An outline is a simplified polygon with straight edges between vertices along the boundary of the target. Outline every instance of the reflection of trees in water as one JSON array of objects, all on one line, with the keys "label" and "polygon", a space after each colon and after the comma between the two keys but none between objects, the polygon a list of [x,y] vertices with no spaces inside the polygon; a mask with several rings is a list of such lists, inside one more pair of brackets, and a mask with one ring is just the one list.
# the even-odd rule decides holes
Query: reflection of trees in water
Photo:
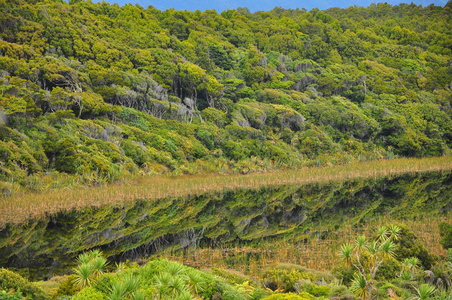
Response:
[{"label": "reflection of trees in water", "polygon": [[168,247],[182,248],[200,245],[229,244],[251,241],[268,237],[288,237],[301,239],[313,234],[335,230],[373,218],[384,215],[399,217],[415,215],[421,212],[441,213],[451,211],[451,174],[406,175],[390,179],[370,180],[358,180],[340,183],[299,186],[266,187],[259,190],[241,190],[195,196],[178,199],[173,198],[147,202],[142,201],[120,207],[105,207],[58,214],[44,221],[31,222],[26,226],[8,227],[0,232],[0,262],[1,266],[30,267],[33,271],[44,266],[55,271],[69,266],[80,252],[94,248],[101,248],[108,256],[119,259],[143,256],[158,252]]}]

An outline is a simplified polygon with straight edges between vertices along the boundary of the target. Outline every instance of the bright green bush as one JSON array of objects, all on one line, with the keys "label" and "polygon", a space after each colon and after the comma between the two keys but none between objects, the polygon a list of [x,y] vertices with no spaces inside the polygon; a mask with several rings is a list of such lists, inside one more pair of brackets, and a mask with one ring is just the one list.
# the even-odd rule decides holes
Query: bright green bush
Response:
[{"label": "bright green bush", "polygon": [[314,284],[310,283],[306,283],[301,285],[302,290],[306,291],[308,293],[317,297],[326,296],[328,296],[330,292],[330,287],[324,285],[322,286],[318,286]]},{"label": "bright green bush", "polygon": [[106,300],[107,298],[106,296],[94,288],[93,287],[89,287],[82,290],[78,293],[71,299],[76,300]]},{"label": "bright green bush", "polygon": [[161,297],[175,297],[189,291],[194,296],[200,296],[210,300],[214,294],[219,293],[223,299],[237,300],[246,298],[237,289],[228,284],[223,280],[218,279],[211,275],[177,263],[165,260],[151,261],[144,266],[138,269],[137,273],[142,282],[146,282],[151,287],[145,291],[148,298],[157,293]]},{"label": "bright green bush", "polygon": [[329,296],[341,296],[347,294],[348,292],[347,286],[343,285],[338,285],[340,286],[332,286],[329,293]]},{"label": "bright green bush", "polygon": [[309,280],[313,280],[315,278],[312,274],[306,273],[302,273],[294,269],[271,269],[266,271],[263,277],[263,279],[265,286],[273,290],[281,289],[287,292],[291,292],[295,291],[295,283],[299,280],[305,279]]},{"label": "bright green bush", "polygon": [[12,292],[13,291],[8,292],[1,290],[0,291],[0,300],[22,300],[23,298],[22,294],[18,291]]},{"label": "bright green bush", "polygon": [[33,299],[40,300],[45,300],[51,298],[44,291],[43,289],[28,281],[18,274],[13,272],[6,269],[0,268],[0,289],[5,291],[9,291],[13,290],[15,291],[19,291],[25,296]]},{"label": "bright green bush", "polygon": [[384,298],[382,297],[396,296],[401,297],[402,295],[401,289],[394,285],[388,282],[384,282],[379,286],[377,286],[378,290],[377,289],[378,296]]},{"label": "bright green bush", "polygon": [[262,299],[265,300],[313,300],[316,298],[315,297],[307,293],[301,293],[297,295],[298,294],[289,293],[285,293],[283,294],[275,294],[265,298]]},{"label": "bright green bush", "polygon": [[53,296],[54,300],[62,296],[72,296],[76,294],[78,290],[77,286],[74,283],[74,279],[78,276],[74,274],[72,274],[66,278],[66,280],[61,283],[56,292]]}]

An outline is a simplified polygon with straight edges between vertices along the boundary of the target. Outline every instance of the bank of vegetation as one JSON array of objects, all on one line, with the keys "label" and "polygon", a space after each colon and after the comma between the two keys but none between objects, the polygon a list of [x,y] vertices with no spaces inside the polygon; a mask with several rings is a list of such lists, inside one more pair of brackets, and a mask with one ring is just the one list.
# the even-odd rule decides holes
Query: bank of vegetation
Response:
[{"label": "bank of vegetation", "polygon": [[269,12],[250,13],[246,8],[219,12],[160,11],[150,6],[128,5],[122,6],[86,1],[59,1],[11,0],[0,2],[0,147],[0,185],[4,196],[23,190],[38,190],[78,185],[97,185],[137,176],[221,173],[226,174],[345,164],[355,161],[449,155],[452,141],[451,100],[452,66],[451,5],[426,7],[403,4],[396,6],[385,4],[322,11],[288,10],[276,8]]},{"label": "bank of vegetation", "polygon": [[[408,226],[400,223],[387,225],[374,231],[365,231],[363,235],[352,235],[349,242],[342,243],[331,255],[335,257],[336,263],[320,270],[311,269],[298,264],[281,262],[285,251],[277,250],[267,265],[260,265],[260,275],[238,272],[237,267],[248,267],[253,258],[252,253],[241,253],[243,257],[249,257],[238,263],[238,259],[229,268],[204,266],[201,270],[163,259],[154,259],[138,263],[109,263],[98,249],[80,254],[71,275],[57,276],[48,281],[32,283],[15,273],[6,269],[0,269],[0,299],[10,300],[33,299],[72,299],[76,300],[139,299],[226,299],[235,300],[260,299],[275,300],[290,299],[294,300],[335,299],[415,299],[450,300],[452,296],[450,282],[452,270],[452,225],[444,222],[439,224],[440,244],[448,251],[440,257],[432,255]],[[238,252],[229,255],[231,262],[241,256]],[[192,249],[195,253],[200,250]]]},{"label": "bank of vegetation", "polygon": [[[141,201],[151,212],[161,209],[162,215],[147,214],[139,220],[140,207],[121,211],[122,215],[104,228],[115,228],[124,218],[122,229],[131,236],[123,251],[139,248],[139,235],[150,235],[138,223],[165,221],[174,228],[184,223],[176,223],[176,208],[166,215],[166,209],[176,199],[187,197],[179,206],[197,216],[189,197],[231,189],[351,181],[364,178],[389,178],[393,175],[434,172],[440,177],[451,169],[452,125],[452,1],[443,6],[373,4],[368,7],[306,11],[276,8],[268,12],[251,13],[245,8],[223,11],[165,11],[133,5],[122,6],[76,0],[7,0],[0,3],[0,229],[6,234],[0,242],[12,252],[0,259],[12,264],[44,245],[35,233],[53,235],[57,251],[70,251],[57,243],[59,229],[42,232],[58,212],[75,212],[65,225],[74,227],[77,209],[88,216],[100,206],[98,220],[122,206],[141,199],[166,204],[156,209]],[[364,231],[352,230],[333,232],[323,230],[320,217],[311,239],[292,241],[286,222],[275,224],[284,241],[267,239],[270,251],[252,246],[230,248],[170,250],[161,254],[186,264],[151,258],[141,264],[108,262],[99,250],[79,255],[77,265],[63,276],[39,283],[30,283],[23,269],[0,270],[0,299],[300,299],[451,299],[452,228],[445,216],[450,216],[450,206],[445,189],[429,181],[419,188],[408,187],[422,182],[402,183],[404,201],[413,189],[422,191],[409,208],[416,214],[431,207],[425,201],[441,194],[440,206],[433,209],[439,215],[384,227],[376,232],[369,225]],[[254,232],[245,232],[253,217],[237,215],[233,224],[245,238],[251,236],[264,240],[265,234],[259,235],[263,218],[255,220]],[[375,207],[371,204],[356,217],[357,223],[369,221],[363,217]],[[317,199],[312,210],[330,208],[328,202]],[[248,204],[240,198],[235,199],[247,208],[263,200],[257,196]],[[344,197],[353,197],[355,191],[340,189]],[[204,222],[217,222],[207,210]],[[394,197],[384,209],[392,212]],[[418,240],[412,229],[425,234]],[[409,201],[400,203],[397,209],[404,209]],[[51,257],[50,248],[40,253]],[[279,202],[273,209],[279,217]],[[81,235],[76,229],[67,236]],[[270,194],[281,198],[278,189]],[[104,204],[118,205],[110,209]],[[34,228],[26,227],[27,220]]]}]

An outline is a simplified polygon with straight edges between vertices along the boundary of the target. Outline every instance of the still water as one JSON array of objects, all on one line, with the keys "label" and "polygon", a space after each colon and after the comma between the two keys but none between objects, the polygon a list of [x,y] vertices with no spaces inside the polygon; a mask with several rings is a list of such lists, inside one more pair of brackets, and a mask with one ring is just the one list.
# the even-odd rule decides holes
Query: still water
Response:
[{"label": "still water", "polygon": [[89,249],[98,248],[111,258],[118,260],[154,254],[168,247],[181,248],[206,245],[244,243],[269,237],[299,239],[309,238],[312,233],[338,230],[346,225],[364,222],[374,218],[389,217],[406,218],[421,214],[448,214],[452,209],[452,172],[404,175],[390,178],[348,181],[339,183],[290,186],[267,187],[256,190],[241,190],[211,193],[199,196],[136,202],[122,206],[107,206],[95,209],[89,208],[68,213],[60,213],[43,220],[30,220],[25,226],[9,225],[0,230],[0,267],[4,267],[25,270],[31,278],[44,278],[67,271],[74,266],[77,255]]}]

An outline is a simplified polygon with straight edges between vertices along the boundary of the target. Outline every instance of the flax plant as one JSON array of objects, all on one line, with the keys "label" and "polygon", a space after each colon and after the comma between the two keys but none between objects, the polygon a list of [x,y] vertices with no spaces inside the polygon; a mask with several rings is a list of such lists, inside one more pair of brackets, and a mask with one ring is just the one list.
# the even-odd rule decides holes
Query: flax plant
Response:
[{"label": "flax plant", "polygon": [[435,291],[435,287],[431,286],[428,284],[422,284],[418,287],[420,288],[415,288],[417,295],[414,297],[409,300],[426,300],[431,299]]},{"label": "flax plant", "polygon": [[[410,275],[409,279],[413,279],[417,270],[420,264],[420,260],[416,257],[412,257],[410,258],[406,258],[402,263],[402,274],[401,277],[403,278],[405,277],[406,278],[407,277],[406,273],[407,271]],[[406,276],[402,276],[403,275],[405,275]]]},{"label": "flax plant", "polygon": [[75,284],[81,288],[91,286],[93,282],[97,281],[104,273],[104,271],[108,263],[107,259],[105,258],[99,250],[91,250],[93,251],[83,253],[79,255],[77,259],[78,265],[74,270],[74,271],[77,276],[75,279]]}]

